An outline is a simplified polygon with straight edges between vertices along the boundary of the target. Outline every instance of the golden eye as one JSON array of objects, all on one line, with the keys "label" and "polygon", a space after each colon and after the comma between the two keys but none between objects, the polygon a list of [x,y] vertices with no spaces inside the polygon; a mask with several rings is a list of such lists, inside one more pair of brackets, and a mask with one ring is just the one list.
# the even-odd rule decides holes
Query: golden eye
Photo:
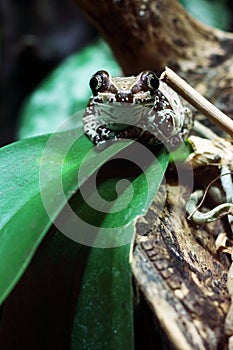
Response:
[{"label": "golden eye", "polygon": [[159,86],[159,80],[155,74],[156,73],[150,72],[148,72],[147,75],[146,80],[147,86],[151,94],[155,94],[155,93]]}]

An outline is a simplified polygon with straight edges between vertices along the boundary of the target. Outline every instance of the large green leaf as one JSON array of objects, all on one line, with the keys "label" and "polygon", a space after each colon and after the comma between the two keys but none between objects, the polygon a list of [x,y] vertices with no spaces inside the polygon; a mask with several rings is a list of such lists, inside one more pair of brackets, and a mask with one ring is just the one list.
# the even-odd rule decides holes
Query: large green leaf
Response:
[{"label": "large green leaf", "polygon": [[105,350],[110,349],[122,349],[133,350],[134,339],[133,328],[133,306],[132,283],[131,269],[129,261],[129,254],[130,246],[126,245],[121,247],[108,249],[92,248],[87,265],[79,298],[72,336],[72,350],[85,349]]},{"label": "large green leaf", "polygon": [[[145,212],[156,194],[168,162],[168,155],[164,150],[158,153],[157,160],[149,150],[135,143],[128,147],[131,142],[119,142],[98,153],[94,152],[92,145],[82,133],[81,121],[82,113],[68,117],[86,106],[90,93],[88,85],[89,77],[99,68],[109,69],[112,74],[119,74],[119,69],[105,44],[100,42],[67,60],[49,77],[31,97],[23,110],[19,134],[21,138],[56,130],[68,130],[78,126],[78,131],[61,132],[48,136],[44,136],[19,143],[19,152],[14,153],[14,145],[11,149],[12,153],[8,164],[14,174],[23,163],[20,179],[26,179],[27,185],[21,193],[14,188],[15,204],[11,199],[6,211],[9,215],[2,232],[8,230],[8,247],[18,234],[19,218],[22,218],[23,228],[22,240],[14,251],[15,261],[9,255],[7,263],[12,265],[10,275],[3,271],[5,285],[2,291],[2,300],[13,287],[29,263],[36,249],[57,215],[55,223],[61,232],[75,241],[90,247],[81,289],[77,304],[77,309],[74,321],[72,339],[72,349],[107,349],[112,348],[133,349],[133,318],[131,269],[129,260],[131,243],[134,235],[134,219]],[[118,168],[122,168],[121,174],[110,166],[110,176],[108,171],[97,173],[98,168],[116,154],[119,159]],[[124,170],[128,161],[139,165],[135,175]],[[83,259],[81,244],[71,246],[71,255],[75,257],[75,252]],[[67,210],[66,202],[79,187],[77,192],[70,202],[73,211]],[[55,239],[50,253],[57,257]],[[31,218],[33,214],[33,234],[31,234]],[[120,182],[122,176],[127,178],[128,182]],[[2,262],[7,253],[5,248],[2,255]],[[54,237],[59,241],[61,236],[57,233]],[[7,193],[4,197],[8,204]],[[34,146],[34,158],[31,153]]]},{"label": "large green leaf", "polygon": [[64,128],[69,129],[79,126],[76,123],[80,120],[69,118],[74,114],[82,110],[86,107],[88,101],[91,94],[89,86],[89,79],[98,69],[108,69],[113,75],[117,75],[121,72],[119,66],[114,59],[108,46],[101,40],[99,40],[86,48],[68,58],[44,80],[27,101],[22,109],[19,125],[18,136],[20,139],[42,134],[46,134],[54,131],[65,122]]},{"label": "large green leaf", "polygon": [[[44,208],[40,193],[39,173],[42,156],[50,135],[38,137],[15,143],[1,149],[0,154],[1,171],[0,178],[0,187],[1,195],[0,199],[1,207],[0,238],[0,274],[1,278],[0,289],[0,301],[2,302],[12,289],[29,263],[35,251],[51,224],[51,222]],[[51,184],[53,173],[53,164],[49,163],[47,169],[47,184]],[[75,184],[74,179],[70,175],[69,182],[70,191],[75,188]],[[54,214],[55,215],[60,211],[63,203],[58,203],[57,210]],[[73,168],[70,172],[69,166],[64,166],[64,172],[72,173]],[[77,166],[81,158],[77,157],[73,159]],[[59,158],[59,149],[57,153]]]},{"label": "large green leaf", "polygon": [[[0,153],[1,169],[1,206],[3,210],[0,231],[0,274],[1,278],[0,297],[2,302],[17,282],[29,263],[39,244],[45,235],[52,222],[77,188],[82,186],[70,203],[82,223],[75,226],[80,235],[70,237],[78,242],[89,233],[94,226],[91,237],[85,243],[96,248],[91,248],[78,302],[78,306],[73,329],[72,342],[73,349],[86,348],[93,342],[93,331],[95,335],[94,341],[101,349],[114,348],[125,348],[129,349],[133,347],[133,327],[131,274],[129,258],[130,245],[134,232],[134,219],[147,210],[158,188],[167,165],[168,155],[164,151],[158,154],[158,162],[151,152],[144,147],[132,142],[118,142],[100,152],[96,153],[91,143],[82,133],[82,129],[28,139],[3,148]],[[116,185],[120,178],[110,165],[111,172],[106,171],[97,178],[97,191],[93,191],[92,178],[99,167],[116,154],[122,165],[123,175],[126,169],[125,162],[134,161],[141,169],[141,174],[125,174],[133,184],[125,183],[116,192]],[[67,223],[63,228],[73,226],[68,216]],[[99,194],[106,199],[100,203]],[[132,196],[132,185],[134,190],[134,196]],[[144,148],[147,152],[141,155]],[[85,187],[90,190],[85,192]],[[109,247],[104,249],[98,247]]]},{"label": "large green leaf", "polygon": [[[78,210],[79,215],[90,225],[98,223],[100,227],[96,227],[96,234],[93,240],[93,246],[104,245],[109,249],[93,248],[90,252],[76,311],[72,339],[72,350],[94,349],[98,350],[117,349],[134,349],[133,324],[133,310],[132,281],[130,259],[131,244],[134,236],[134,221],[137,216],[144,213],[154,198],[162,179],[168,163],[168,155],[164,150],[157,154],[156,160],[152,161],[153,157],[147,156],[147,166],[143,170],[141,174],[135,177],[127,177],[132,181],[133,191],[133,197],[128,183],[113,203],[112,213],[103,215],[104,203],[102,208],[97,194],[90,193],[92,206],[98,207],[98,211],[91,209],[88,204],[77,200],[81,205]],[[98,186],[99,193],[111,202],[116,196],[115,187],[120,178],[115,176],[101,182]],[[132,146],[136,155],[137,147]],[[112,168],[113,174],[117,170]]]},{"label": "large green leaf", "polygon": [[[0,190],[1,194],[0,201],[1,212],[0,231],[0,274],[1,278],[0,289],[0,302],[2,302],[12,289],[28,265],[38,246],[54,219],[74,192],[88,177],[92,173],[113,154],[127,146],[127,143],[117,143],[107,149],[97,157],[91,142],[82,134],[82,130],[77,130],[27,139],[7,146],[0,150]],[[90,151],[86,158],[83,177],[78,180],[77,176],[79,167],[88,151]],[[65,184],[60,191],[62,180]]]}]

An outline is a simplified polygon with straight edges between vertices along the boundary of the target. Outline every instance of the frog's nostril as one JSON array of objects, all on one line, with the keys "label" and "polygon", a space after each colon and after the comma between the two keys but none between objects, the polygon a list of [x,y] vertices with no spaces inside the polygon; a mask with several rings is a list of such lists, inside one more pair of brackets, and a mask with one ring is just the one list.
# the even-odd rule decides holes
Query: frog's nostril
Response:
[{"label": "frog's nostril", "polygon": [[132,92],[119,91],[116,95],[116,102],[122,102],[129,103],[133,103],[133,97],[131,93]]}]

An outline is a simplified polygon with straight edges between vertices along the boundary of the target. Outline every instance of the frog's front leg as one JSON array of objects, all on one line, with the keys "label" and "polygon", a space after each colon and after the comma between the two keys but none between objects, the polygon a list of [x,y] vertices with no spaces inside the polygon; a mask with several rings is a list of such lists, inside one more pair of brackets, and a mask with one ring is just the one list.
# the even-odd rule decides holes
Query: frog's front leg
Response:
[{"label": "frog's front leg", "polygon": [[183,123],[179,130],[178,128],[176,134],[168,139],[167,142],[168,149],[172,151],[176,149],[177,147],[181,145],[181,144],[188,136],[193,126],[193,115],[191,111],[188,107],[184,107],[182,113],[182,115],[184,115]]},{"label": "frog's front leg", "polygon": [[175,150],[184,140],[188,135],[191,129],[192,125],[192,115],[191,111],[187,108],[183,108],[179,113],[175,113],[173,109],[168,105],[164,108],[159,109],[155,104],[148,114],[146,123],[147,129],[152,135],[151,139],[149,140],[149,144],[155,144],[159,142],[163,144],[171,151]]},{"label": "frog's front leg", "polygon": [[93,99],[91,98],[84,112],[83,119],[84,131],[85,133],[92,142],[96,145],[97,145],[106,141],[113,138],[112,131],[103,125],[99,118],[99,112],[97,108],[95,106],[93,102]]},{"label": "frog's front leg", "polygon": [[176,116],[174,112],[171,108],[166,108],[158,110],[157,106],[153,106],[151,110],[149,112],[146,117],[145,124],[145,129],[151,134],[151,138],[149,141],[150,144],[159,143],[159,142],[165,145],[166,146],[167,145],[167,141],[171,139],[172,137],[177,136],[176,133],[176,125],[175,120]]}]

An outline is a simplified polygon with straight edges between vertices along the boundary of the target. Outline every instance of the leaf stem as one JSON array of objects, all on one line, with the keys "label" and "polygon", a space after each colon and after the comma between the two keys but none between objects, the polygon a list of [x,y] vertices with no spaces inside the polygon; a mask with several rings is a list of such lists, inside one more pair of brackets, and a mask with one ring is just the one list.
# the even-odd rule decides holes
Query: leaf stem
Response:
[{"label": "leaf stem", "polygon": [[229,117],[222,112],[193,88],[184,80],[168,67],[165,67],[165,71],[162,74],[160,79],[166,83],[175,91],[197,109],[201,112],[207,117],[218,125],[232,137],[233,137],[233,122],[230,117]]}]

